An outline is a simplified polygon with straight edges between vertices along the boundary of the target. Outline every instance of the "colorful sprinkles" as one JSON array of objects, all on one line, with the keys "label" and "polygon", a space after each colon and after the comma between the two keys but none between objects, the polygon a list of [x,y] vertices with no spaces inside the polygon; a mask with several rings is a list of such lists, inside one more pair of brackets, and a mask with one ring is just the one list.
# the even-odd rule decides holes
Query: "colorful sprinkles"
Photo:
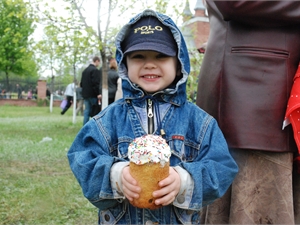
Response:
[{"label": "colorful sprinkles", "polygon": [[157,163],[168,162],[171,155],[171,151],[169,146],[164,139],[160,136],[150,134],[152,135],[145,135],[137,138],[133,140],[130,144],[128,148],[128,156],[130,161],[136,163],[134,164],[140,165],[151,162],[152,163]]}]

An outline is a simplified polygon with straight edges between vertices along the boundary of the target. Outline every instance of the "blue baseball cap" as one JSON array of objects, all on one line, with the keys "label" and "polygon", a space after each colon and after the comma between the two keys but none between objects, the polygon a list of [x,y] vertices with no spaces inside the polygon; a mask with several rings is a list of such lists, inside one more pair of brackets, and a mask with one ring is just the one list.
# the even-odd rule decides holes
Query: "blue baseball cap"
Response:
[{"label": "blue baseball cap", "polygon": [[135,51],[140,51],[147,50],[154,51],[170,56],[176,56],[178,48],[172,33],[169,28],[162,24],[156,17],[151,16],[143,17],[129,28],[128,32],[125,39],[122,42],[121,46],[124,53],[125,54]]}]

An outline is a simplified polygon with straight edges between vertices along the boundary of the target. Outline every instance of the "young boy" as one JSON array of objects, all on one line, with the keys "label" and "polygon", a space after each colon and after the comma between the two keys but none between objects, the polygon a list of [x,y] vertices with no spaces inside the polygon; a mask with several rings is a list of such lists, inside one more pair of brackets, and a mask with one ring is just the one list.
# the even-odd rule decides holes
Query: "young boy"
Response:
[{"label": "young boy", "polygon": [[[186,83],[190,68],[188,52],[182,35],[177,27],[169,17],[150,10],[145,10],[134,18],[122,28],[116,38],[116,56],[119,66],[119,74],[122,79],[123,98],[110,105],[86,124],[78,134],[68,153],[70,166],[80,185],[86,198],[99,209],[99,224],[196,224],[200,222],[199,213],[200,209],[223,195],[232,182],[238,170],[237,166],[230,154],[225,140],[215,120],[194,104],[187,101],[186,94]],[[142,209],[134,207],[129,202],[138,197],[141,190],[136,181],[130,174],[128,164],[128,146],[134,138],[139,137],[146,134],[153,134],[162,135],[171,147],[172,153],[170,160],[170,172],[167,178],[159,182],[160,190],[153,192],[155,199],[155,204],[164,206],[156,210]]]}]

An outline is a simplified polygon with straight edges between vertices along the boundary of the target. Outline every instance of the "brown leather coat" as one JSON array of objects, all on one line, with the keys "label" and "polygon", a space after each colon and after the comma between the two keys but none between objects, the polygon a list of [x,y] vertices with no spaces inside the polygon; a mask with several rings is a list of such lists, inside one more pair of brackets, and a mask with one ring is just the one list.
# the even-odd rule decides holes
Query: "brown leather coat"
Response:
[{"label": "brown leather coat", "polygon": [[295,147],[291,125],[282,130],[282,124],[293,80],[300,58],[300,1],[207,1],[210,20],[210,34],[199,78],[197,101],[198,105],[216,118],[231,148],[238,148],[279,152],[294,151]]}]

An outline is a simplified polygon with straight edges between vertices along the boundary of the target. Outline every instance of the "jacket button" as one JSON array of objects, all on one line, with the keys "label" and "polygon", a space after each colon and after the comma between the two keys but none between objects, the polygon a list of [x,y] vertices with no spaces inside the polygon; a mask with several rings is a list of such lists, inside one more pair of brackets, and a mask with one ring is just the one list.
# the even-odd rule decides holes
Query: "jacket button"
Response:
[{"label": "jacket button", "polygon": [[110,220],[110,216],[107,214],[105,214],[104,217],[105,221],[109,221]]},{"label": "jacket button", "polygon": [[177,202],[181,204],[184,203],[185,199],[184,195],[179,195],[177,198]]}]

